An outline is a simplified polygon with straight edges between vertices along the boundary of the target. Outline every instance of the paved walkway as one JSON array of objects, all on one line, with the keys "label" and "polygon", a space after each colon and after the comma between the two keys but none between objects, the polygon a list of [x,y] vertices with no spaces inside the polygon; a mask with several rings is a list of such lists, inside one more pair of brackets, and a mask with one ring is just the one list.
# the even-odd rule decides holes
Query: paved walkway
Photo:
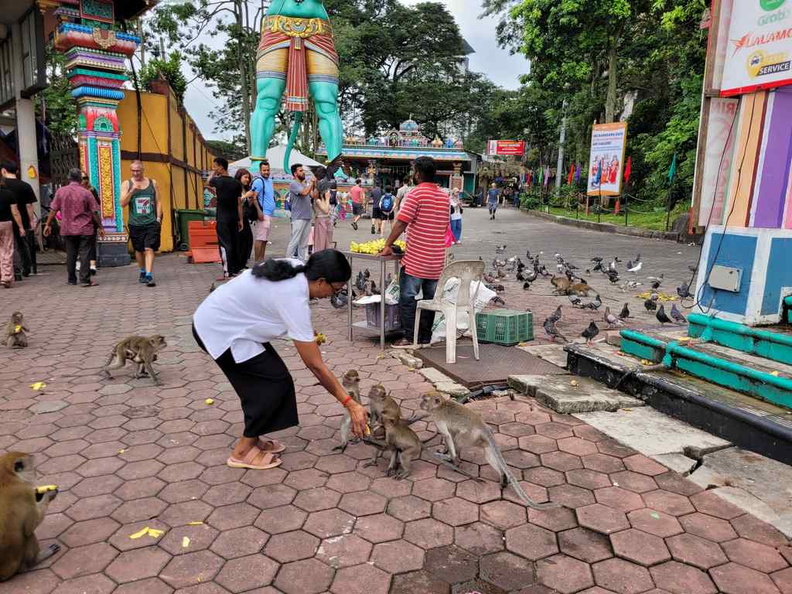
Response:
[{"label": "paved walkway", "polygon": [[[0,585],[0,593],[159,593],[212,594],[231,592],[306,594],[313,593],[559,593],[789,594],[792,590],[792,547],[778,531],[571,417],[551,414],[530,401],[491,400],[474,405],[497,430],[503,453],[532,498],[562,502],[568,508],[542,512],[525,509],[507,489],[503,497],[479,454],[468,451],[466,469],[485,478],[480,484],[426,461],[418,462],[409,481],[384,478],[384,466],[362,468],[370,453],[365,445],[353,445],[343,455],[333,452],[342,412],[285,344],[278,346],[297,383],[301,425],[279,436],[289,445],[282,468],[264,472],[233,470],[223,464],[242,425],[238,401],[220,372],[191,341],[190,314],[205,295],[218,268],[187,265],[182,258],[160,258],[157,289],[138,286],[134,267],[101,271],[97,289],[68,287],[58,267],[2,293],[2,318],[21,308],[31,329],[31,347],[21,351],[0,350],[0,450],[18,449],[37,453],[42,484],[56,483],[62,489],[38,533],[44,545],[59,542],[63,551],[40,568]],[[345,314],[324,303],[315,306],[315,329],[329,336],[324,355],[336,374],[357,367],[367,387],[383,382],[409,412],[429,386],[422,377],[379,353],[376,344],[361,337],[353,344],[345,341]],[[97,373],[114,341],[132,333],[164,333],[169,344],[159,361],[164,387],[157,388],[122,371],[109,381]],[[164,531],[160,536],[129,537],[146,527]],[[40,380],[48,385],[38,393],[28,386]],[[432,433],[421,421],[416,425],[424,438]]]}]

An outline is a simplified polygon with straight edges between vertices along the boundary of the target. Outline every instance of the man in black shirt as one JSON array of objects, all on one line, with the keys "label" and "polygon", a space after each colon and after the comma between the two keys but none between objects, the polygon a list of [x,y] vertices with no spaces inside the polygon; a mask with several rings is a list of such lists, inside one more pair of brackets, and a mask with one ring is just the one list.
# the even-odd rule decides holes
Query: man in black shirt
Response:
[{"label": "man in black shirt", "polygon": [[22,235],[16,224],[14,230],[16,247],[20,257],[22,272],[22,276],[27,277],[32,273],[37,275],[36,246],[36,237],[33,231],[38,223],[35,214],[33,205],[38,201],[31,186],[27,183],[18,179],[18,167],[16,163],[8,161],[0,164],[0,172],[5,180],[6,187],[14,194],[23,226],[26,233]]},{"label": "man in black shirt", "polygon": [[207,183],[216,192],[217,202],[216,229],[218,237],[220,253],[224,269],[224,278],[232,277],[239,273],[244,267],[244,262],[240,254],[239,236],[243,226],[243,220],[242,197],[243,189],[239,181],[228,175],[228,161],[224,158],[218,157],[213,160],[213,172]]}]

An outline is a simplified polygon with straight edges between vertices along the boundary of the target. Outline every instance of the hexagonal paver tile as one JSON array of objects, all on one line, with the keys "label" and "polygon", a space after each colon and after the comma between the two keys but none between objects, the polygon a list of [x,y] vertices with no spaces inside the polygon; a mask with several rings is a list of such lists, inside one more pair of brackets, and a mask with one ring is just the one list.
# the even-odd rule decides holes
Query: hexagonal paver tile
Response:
[{"label": "hexagonal paver tile", "polygon": [[456,488],[456,493],[457,497],[479,504],[483,504],[488,502],[497,500],[501,498],[501,489],[499,485],[491,481],[481,481],[467,480],[458,484]]},{"label": "hexagonal paver tile", "polygon": [[451,544],[453,541],[453,529],[449,526],[433,519],[425,519],[406,523],[404,531],[404,539],[427,550],[433,548]]},{"label": "hexagonal paver tile", "polygon": [[425,500],[412,495],[402,497],[398,497],[390,500],[387,505],[387,513],[396,518],[405,522],[429,517],[431,513],[431,503]]},{"label": "hexagonal paver tile", "polygon": [[221,531],[237,528],[253,524],[261,512],[255,507],[246,503],[239,503],[216,508],[209,516],[205,522]]},{"label": "hexagonal paver tile", "polygon": [[428,478],[414,483],[412,491],[412,494],[416,496],[431,502],[442,500],[453,496],[456,488],[455,484],[447,480],[435,478]]},{"label": "hexagonal paver tile", "polygon": [[291,471],[284,481],[284,484],[297,490],[298,491],[325,486],[329,478],[329,474],[315,468]]},{"label": "hexagonal paver tile", "polygon": [[531,509],[528,510],[528,514],[529,522],[547,529],[556,532],[573,528],[577,526],[577,520],[574,510],[562,507],[543,510]]},{"label": "hexagonal paver tile", "polygon": [[550,556],[558,552],[558,547],[556,541],[555,533],[540,527],[529,524],[506,530],[506,548],[510,551],[531,560],[535,560]]},{"label": "hexagonal paver tile", "polygon": [[563,472],[575,469],[582,469],[583,465],[579,456],[560,451],[554,451],[540,455],[542,465]]},{"label": "hexagonal paver tile", "polygon": [[558,450],[556,440],[542,435],[531,435],[526,437],[520,437],[518,441],[520,448],[535,454],[542,454]]},{"label": "hexagonal paver tile", "polygon": [[621,594],[637,594],[648,590],[653,587],[653,582],[646,568],[618,558],[613,558],[594,564],[592,568],[594,575],[595,583],[609,591],[617,592]]},{"label": "hexagonal paver tile", "polygon": [[105,541],[120,527],[119,523],[107,517],[95,519],[72,524],[66,531],[62,533],[59,540],[71,548],[73,548]]},{"label": "hexagonal paver tile", "polygon": [[624,513],[618,510],[599,504],[587,505],[576,510],[578,520],[581,526],[606,535],[631,527]]},{"label": "hexagonal paver tile", "polygon": [[375,544],[400,539],[403,533],[405,523],[395,518],[385,514],[379,514],[364,517],[359,519],[355,524],[354,532],[370,542]]},{"label": "hexagonal paver tile", "polygon": [[325,487],[319,487],[298,492],[294,500],[294,505],[308,512],[313,512],[332,508],[336,506],[341,498],[341,494]]},{"label": "hexagonal paver tile", "polygon": [[642,454],[635,454],[635,455],[624,458],[623,461],[628,470],[649,476],[654,476],[666,473],[669,470],[661,464]]},{"label": "hexagonal paver tile", "polygon": [[424,550],[406,541],[401,540],[383,543],[375,545],[371,556],[371,561],[378,567],[389,573],[394,574],[418,570],[422,568],[424,563]]},{"label": "hexagonal paver tile", "polygon": [[768,575],[736,563],[729,563],[711,569],[710,574],[718,589],[724,594],[744,594],[750,592],[750,594],[778,594],[779,590]]},{"label": "hexagonal paver tile", "polygon": [[530,483],[545,487],[550,487],[564,484],[566,481],[564,474],[556,470],[544,467],[537,467],[524,470],[523,473],[524,479]]},{"label": "hexagonal paver tile", "polygon": [[535,583],[534,567],[532,563],[527,563],[523,558],[508,552],[500,552],[484,556],[480,560],[480,575],[482,579],[504,590],[509,591],[517,590],[530,586]]},{"label": "hexagonal paver tile", "polygon": [[355,522],[354,517],[338,509],[330,509],[310,514],[308,519],[303,526],[304,530],[320,538],[326,538],[350,533]]},{"label": "hexagonal paver tile", "polygon": [[678,561],[706,570],[725,563],[729,560],[718,545],[710,541],[694,535],[685,533],[667,539],[666,543],[670,551],[673,558]]},{"label": "hexagonal paver tile", "polygon": [[657,587],[674,594],[717,594],[717,589],[708,575],[699,569],[675,561],[672,561],[650,568],[650,572]]},{"label": "hexagonal paver tile", "polygon": [[[80,499],[66,511],[67,515],[77,522],[98,518],[112,514],[123,502],[119,498],[109,494],[90,497]],[[62,499],[62,495],[58,498]]]},{"label": "hexagonal paver tile", "polygon": [[577,469],[566,472],[566,476],[567,480],[570,484],[593,490],[612,486],[607,474],[588,469]]},{"label": "hexagonal paver tile", "polygon": [[453,497],[448,499],[434,503],[432,507],[432,516],[436,519],[451,526],[459,526],[472,523],[478,521],[479,517],[479,507],[475,504],[460,498]]},{"label": "hexagonal paver tile", "polygon": [[283,532],[287,532],[301,528],[308,517],[308,513],[292,505],[288,505],[264,510],[261,512],[255,522],[255,526],[270,534],[278,534]]},{"label": "hexagonal paver tile", "polygon": [[330,590],[335,594],[387,594],[390,586],[390,575],[368,563],[344,568],[337,571]]},{"label": "hexagonal paver tile", "polygon": [[270,584],[279,568],[277,563],[260,554],[256,554],[227,561],[215,579],[217,583],[234,593],[249,591]]},{"label": "hexagonal paver tile", "polygon": [[186,502],[172,505],[165,510],[159,517],[160,520],[172,527],[180,526],[199,521],[205,521],[212,511],[212,508],[206,503],[199,501],[188,501]]},{"label": "hexagonal paver tile", "polygon": [[365,491],[349,493],[342,496],[338,506],[341,509],[357,517],[376,514],[384,512],[388,502],[386,498],[373,492]]},{"label": "hexagonal paver tile", "polygon": [[570,530],[564,531],[558,534],[559,545],[562,553],[573,557],[591,564],[600,561],[611,558],[613,554],[608,538],[603,535],[585,528],[576,528]]},{"label": "hexagonal paver tile", "polygon": [[[205,524],[191,526],[182,526],[168,530],[159,542],[159,546],[173,555],[180,555],[208,549],[219,535],[219,531]],[[111,543],[116,544],[114,539]]]},{"label": "hexagonal paver tile", "polygon": [[686,532],[690,533],[715,542],[722,542],[737,538],[737,534],[728,521],[723,520],[712,516],[700,513],[695,513],[686,516],[680,517],[679,521]]},{"label": "hexagonal paver tile", "polygon": [[588,455],[584,455],[581,459],[585,468],[590,469],[609,474],[625,470],[625,467],[621,459],[601,453],[596,453]]},{"label": "hexagonal paver tile", "polygon": [[147,497],[123,503],[119,508],[114,511],[111,517],[120,523],[125,524],[136,522],[157,517],[168,507],[168,503],[155,497]]},{"label": "hexagonal paver tile", "polygon": [[320,561],[312,558],[300,561],[284,564],[277,574],[274,584],[278,589],[286,594],[318,594],[327,590],[333,580],[334,570]]},{"label": "hexagonal paver tile", "polygon": [[573,558],[563,555],[557,555],[537,561],[537,581],[542,584],[562,594],[570,594],[594,585],[594,581],[589,565]]},{"label": "hexagonal paver tile", "polygon": [[478,557],[458,547],[452,545],[433,549],[427,552],[424,569],[445,582],[453,584],[474,579],[478,573]]},{"label": "hexagonal paver tile", "polygon": [[627,470],[611,474],[610,478],[614,486],[618,486],[630,491],[641,493],[652,491],[657,489],[657,484],[652,477]]},{"label": "hexagonal paver tile", "polygon": [[526,508],[507,501],[495,501],[481,506],[480,511],[480,519],[485,522],[498,528],[505,529],[524,524],[527,520]]},{"label": "hexagonal paver tile", "polygon": [[771,577],[783,594],[787,594],[792,592],[792,567],[773,573]]},{"label": "hexagonal paver tile", "polygon": [[697,494],[690,497],[690,501],[695,507],[697,511],[713,516],[727,520],[731,520],[740,516],[744,513],[741,509],[723,499],[712,491],[705,491]]},{"label": "hexagonal paver tile", "polygon": [[577,508],[586,506],[595,503],[595,499],[592,491],[577,486],[565,484],[548,488],[548,494],[550,501],[572,508]]},{"label": "hexagonal paver tile", "polygon": [[676,518],[655,510],[644,508],[629,513],[627,517],[633,527],[648,533],[665,538],[682,533],[683,530]]},{"label": "hexagonal paver tile", "polygon": [[[328,487],[343,494],[360,491],[365,491],[372,489],[371,484],[372,482],[370,478],[361,474],[354,472],[344,472],[346,473],[335,474],[330,477],[326,485]],[[389,494],[387,492],[379,494]]]},{"label": "hexagonal paver tile", "polygon": [[[297,492],[292,488],[282,484],[270,484],[256,488],[248,498],[247,502],[263,510],[278,507],[290,504],[296,496]],[[272,471],[267,471],[267,473],[258,473],[261,475],[265,475]]]},{"label": "hexagonal paver tile", "polygon": [[676,493],[688,497],[702,491],[702,487],[683,477],[675,472],[670,471],[664,474],[655,476],[654,479],[658,486],[662,489]]},{"label": "hexagonal paver tile", "polygon": [[265,554],[282,563],[286,563],[313,557],[320,543],[318,538],[303,531],[300,530],[272,536],[268,542],[264,550]]},{"label": "hexagonal paver tile", "polygon": [[676,517],[692,513],[696,510],[687,497],[675,493],[662,490],[658,490],[642,494],[647,507],[660,511]]},{"label": "hexagonal paver tile", "polygon": [[644,507],[644,503],[642,498],[639,494],[617,487],[608,487],[601,489],[595,489],[594,495],[597,502],[621,511],[626,513]]},{"label": "hexagonal paver tile", "polygon": [[[57,594],[84,594],[88,592],[92,594],[108,594],[116,590],[116,584],[107,577],[101,574],[95,574],[74,579],[61,583],[57,588]],[[24,592],[31,592],[27,588]]]},{"label": "hexagonal paver tile", "polygon": [[783,557],[772,547],[742,538],[720,544],[729,559],[729,560],[765,573],[771,573],[787,567],[787,564]]},{"label": "hexagonal paver tile", "polygon": [[108,544],[104,543],[97,543],[68,550],[53,563],[52,570],[63,579],[70,579],[103,571],[118,555],[118,551]]},{"label": "hexagonal paver tile", "polygon": [[216,485],[210,488],[203,496],[203,500],[213,506],[218,507],[244,502],[252,491],[252,487],[239,482]]},{"label": "hexagonal paver tile", "polygon": [[164,551],[155,547],[149,547],[141,549],[123,552],[106,568],[105,573],[117,583],[124,583],[157,576],[162,569],[170,561],[171,556]]},{"label": "hexagonal paver tile", "polygon": [[200,551],[179,556],[173,557],[158,576],[172,587],[177,589],[212,581],[224,564],[224,560],[209,551]]},{"label": "hexagonal paver tile", "polygon": [[770,546],[785,546],[788,542],[787,538],[777,529],[771,525],[749,514],[746,514],[732,520],[731,523],[734,528],[742,537]]},{"label": "hexagonal paver tile", "polygon": [[652,566],[670,560],[671,556],[663,540],[656,536],[634,529],[630,529],[610,535],[610,539],[615,553],[620,557],[645,566]]},{"label": "hexagonal paver tile", "polygon": [[594,454],[598,452],[596,444],[577,437],[570,437],[558,440],[558,444],[559,450],[579,456]]},{"label": "hexagonal paver tile", "polygon": [[333,568],[347,567],[356,565],[367,562],[371,553],[373,545],[367,541],[355,535],[349,534],[345,534],[340,536],[336,536],[323,540],[317,552],[317,558],[323,561]]},{"label": "hexagonal paver tile", "polygon": [[502,531],[490,525],[480,522],[477,522],[455,528],[454,533],[454,543],[458,546],[467,550],[479,556],[499,551],[504,548],[503,540],[504,536]]},{"label": "hexagonal paver tile", "polygon": [[451,587],[428,572],[424,571],[418,571],[394,576],[392,586],[390,590],[391,594],[449,594]]},{"label": "hexagonal paver tile", "polygon": [[252,526],[245,526],[240,528],[224,531],[220,534],[212,544],[210,550],[227,560],[254,555],[260,552],[266,543],[269,537],[266,533]]}]

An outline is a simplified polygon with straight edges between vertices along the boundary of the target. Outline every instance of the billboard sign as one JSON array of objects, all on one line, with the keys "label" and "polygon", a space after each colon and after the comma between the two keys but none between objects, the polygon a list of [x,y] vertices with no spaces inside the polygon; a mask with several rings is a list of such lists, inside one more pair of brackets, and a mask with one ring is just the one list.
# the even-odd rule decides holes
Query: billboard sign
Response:
[{"label": "billboard sign", "polygon": [[729,31],[721,91],[721,96],[731,96],[792,84],[792,0],[741,0],[733,4]]},{"label": "billboard sign", "polygon": [[487,154],[493,156],[524,156],[526,145],[525,141],[505,140],[489,140],[487,148]]},{"label": "billboard sign", "polygon": [[594,125],[592,132],[591,153],[588,174],[588,195],[617,196],[621,194],[622,175],[626,145],[627,122],[618,122],[617,123]]}]

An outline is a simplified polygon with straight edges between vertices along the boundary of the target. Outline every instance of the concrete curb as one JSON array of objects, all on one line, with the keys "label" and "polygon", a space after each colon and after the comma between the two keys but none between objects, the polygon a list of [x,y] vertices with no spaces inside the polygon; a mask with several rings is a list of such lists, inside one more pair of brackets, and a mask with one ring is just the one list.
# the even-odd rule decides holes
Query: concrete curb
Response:
[{"label": "concrete curb", "polygon": [[[532,216],[559,224],[581,228],[594,231],[654,239],[660,239],[670,241],[679,242],[688,238],[681,238],[679,233],[655,231],[636,227],[627,227],[606,223],[598,223],[590,221],[579,220],[550,214],[534,210],[522,211]],[[689,239],[700,243],[698,237],[690,237]]]}]

